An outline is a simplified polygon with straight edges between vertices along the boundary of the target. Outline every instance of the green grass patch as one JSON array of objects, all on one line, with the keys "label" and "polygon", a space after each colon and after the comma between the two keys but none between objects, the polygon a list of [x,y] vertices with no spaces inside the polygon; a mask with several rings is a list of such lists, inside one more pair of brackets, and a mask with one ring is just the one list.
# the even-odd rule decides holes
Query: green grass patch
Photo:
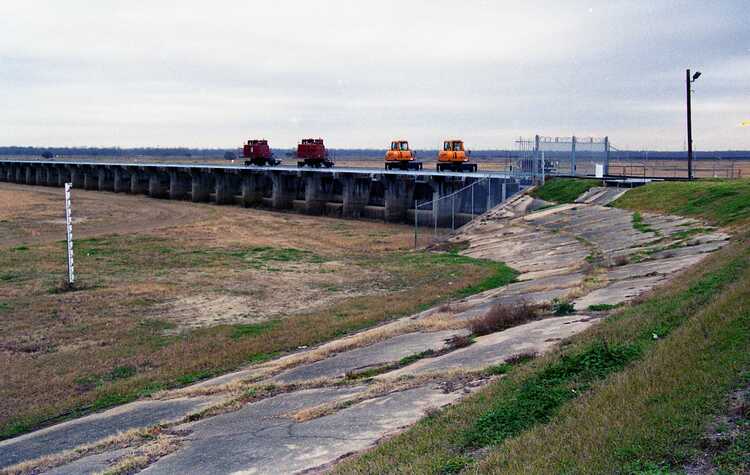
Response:
[{"label": "green grass patch", "polygon": [[[740,433],[730,444],[727,448],[713,458],[713,463],[718,470],[718,474],[745,474],[750,473],[750,413],[739,419],[736,424],[736,430]],[[746,401],[745,404],[750,405],[750,401]]]},{"label": "green grass patch", "polygon": [[6,272],[0,273],[0,282],[16,282],[24,280],[24,276],[23,273],[10,271]]},{"label": "green grass patch", "polygon": [[613,206],[632,210],[661,212],[702,218],[719,225],[743,224],[750,221],[750,179],[741,179],[739,180],[697,180],[690,182],[662,182],[652,183],[630,190],[614,202]]},{"label": "green grass patch", "polygon": [[615,309],[621,306],[622,304],[596,304],[592,305],[589,305],[588,308],[589,311],[607,311]]},{"label": "green grass patch", "polygon": [[479,418],[465,434],[465,445],[471,447],[481,447],[502,442],[507,438],[518,434],[535,424],[548,422],[564,403],[587,391],[593,382],[603,379],[611,373],[623,369],[625,365],[640,355],[640,348],[634,345],[608,345],[604,343],[596,343],[580,353],[572,355],[563,355],[559,361],[552,364],[522,383],[517,390],[493,402],[493,407]]},{"label": "green grass patch", "polygon": [[695,235],[704,234],[711,230],[706,228],[700,227],[695,227],[680,231],[675,232],[670,235],[671,238],[680,240],[682,239],[686,239]]},{"label": "green grass patch", "polygon": [[574,304],[568,301],[555,298],[552,302],[552,309],[555,316],[564,316],[573,314],[575,311]]},{"label": "green grass patch", "polygon": [[641,232],[646,233],[651,233],[655,232],[648,224],[644,222],[643,218],[640,212],[637,211],[632,214],[632,222],[633,228]]},{"label": "green grass patch", "polygon": [[233,325],[231,335],[232,338],[237,339],[250,336],[255,337],[267,333],[278,326],[281,322],[278,320],[271,320],[271,321],[249,324],[245,324]]},{"label": "green grass patch", "polygon": [[[450,295],[455,298],[462,298],[506,285],[515,281],[519,272],[500,262],[490,260],[473,258],[459,254],[459,248],[453,248],[447,252],[435,252],[423,251],[407,253],[400,256],[402,263],[410,267],[430,268],[443,269],[448,271],[457,272],[463,267],[474,266],[488,270],[490,274],[478,283],[453,289]],[[434,302],[425,303],[423,310],[429,309]],[[455,273],[457,283],[460,283],[459,275]]]},{"label": "green grass patch", "polygon": [[581,195],[593,187],[601,186],[602,181],[593,179],[581,179],[556,178],[547,181],[544,185],[538,188],[531,193],[533,197],[552,202],[559,203],[572,203]]}]

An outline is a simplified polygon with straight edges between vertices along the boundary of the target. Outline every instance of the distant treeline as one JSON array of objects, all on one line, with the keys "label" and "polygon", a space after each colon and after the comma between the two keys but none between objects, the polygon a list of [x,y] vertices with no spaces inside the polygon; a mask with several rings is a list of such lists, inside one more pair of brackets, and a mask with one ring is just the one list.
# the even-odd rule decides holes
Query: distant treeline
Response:
[{"label": "distant treeline", "polygon": [[[5,146],[0,148],[0,156],[27,156],[84,157],[183,157],[206,158],[223,158],[227,152],[238,153],[238,148],[227,149],[165,148],[152,147],[134,148],[104,147],[39,147]],[[685,151],[610,151],[610,159],[653,160],[683,160],[687,156]],[[383,158],[385,149],[330,149],[334,157],[353,159],[372,159]],[[694,153],[697,159],[720,159],[735,160],[750,159],[750,151],[700,151]],[[520,152],[516,150],[501,150],[472,150],[472,157],[487,160],[519,157]],[[567,157],[570,153],[566,152],[545,151],[545,157],[550,159]],[[431,158],[437,154],[437,150],[417,150],[417,158]],[[581,159],[593,158],[600,154],[580,150],[576,156]],[[283,157],[292,153],[293,149],[273,149],[276,154]]]}]

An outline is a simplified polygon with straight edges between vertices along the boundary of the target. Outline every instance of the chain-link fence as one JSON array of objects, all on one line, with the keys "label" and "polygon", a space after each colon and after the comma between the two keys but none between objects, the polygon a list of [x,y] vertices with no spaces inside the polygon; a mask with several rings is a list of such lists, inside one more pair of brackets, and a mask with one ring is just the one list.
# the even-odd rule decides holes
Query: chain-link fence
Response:
[{"label": "chain-link fence", "polygon": [[537,181],[543,182],[545,176],[602,176],[608,174],[611,146],[608,137],[599,138],[591,137],[546,137],[537,135],[533,138],[520,138],[516,141],[519,157],[514,165],[515,169],[532,174]]},{"label": "chain-link fence", "polygon": [[516,178],[494,177],[485,177],[467,184],[456,184],[446,183],[442,190],[449,188],[449,192],[441,194],[439,190],[433,194],[433,199],[421,202],[415,201],[414,206],[414,243],[416,248],[430,245],[443,239],[455,230],[517,193],[523,188],[522,181]]}]

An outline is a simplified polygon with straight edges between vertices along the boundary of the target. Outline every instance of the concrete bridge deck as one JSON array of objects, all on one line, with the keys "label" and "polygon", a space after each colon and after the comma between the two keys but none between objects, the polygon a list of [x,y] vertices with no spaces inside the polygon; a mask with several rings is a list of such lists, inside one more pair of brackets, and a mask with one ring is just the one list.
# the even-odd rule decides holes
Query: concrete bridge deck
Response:
[{"label": "concrete bridge deck", "polygon": [[[460,173],[454,172],[385,170],[377,168],[303,168],[284,166],[269,167],[205,164],[137,163],[43,160],[0,160],[0,181],[41,186],[60,186],[71,182],[74,188],[103,191],[142,194],[157,198],[249,206],[264,206],[276,209],[290,209],[310,214],[357,218],[382,219],[391,222],[414,222],[415,218],[421,223],[442,226],[461,225],[518,192],[528,182],[524,177],[495,172]],[[473,184],[470,193],[455,193]],[[447,196],[454,196],[449,200],[440,200]]]}]

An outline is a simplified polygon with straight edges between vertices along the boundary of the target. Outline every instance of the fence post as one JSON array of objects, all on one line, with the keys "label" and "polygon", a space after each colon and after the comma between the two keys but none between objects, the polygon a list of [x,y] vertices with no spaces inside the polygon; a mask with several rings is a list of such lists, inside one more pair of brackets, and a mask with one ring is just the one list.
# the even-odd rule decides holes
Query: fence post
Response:
[{"label": "fence post", "polygon": [[415,226],[414,231],[414,237],[415,251],[418,247],[418,204],[417,199],[415,199],[414,208],[414,222]]},{"label": "fence post", "polygon": [[492,186],[491,188],[492,178],[490,177],[487,178],[488,184],[487,190],[488,189],[486,211],[489,211],[492,207]]},{"label": "fence post", "polygon": [[574,135],[572,138],[572,144],[571,165],[571,175],[576,176],[576,145],[577,139]]},{"label": "fence post", "polygon": [[471,188],[471,219],[473,222],[474,216],[474,207],[475,203],[474,198],[474,190],[476,182],[473,182]]},{"label": "fence post", "polygon": [[438,204],[439,200],[440,200],[438,192],[434,192],[433,195],[433,200],[432,207],[433,211],[432,213],[433,217],[434,231],[434,236],[436,239],[437,235],[437,222]]},{"label": "fence post", "polygon": [[453,230],[455,230],[455,193],[451,195],[452,205],[451,219],[452,223],[451,228]]}]

